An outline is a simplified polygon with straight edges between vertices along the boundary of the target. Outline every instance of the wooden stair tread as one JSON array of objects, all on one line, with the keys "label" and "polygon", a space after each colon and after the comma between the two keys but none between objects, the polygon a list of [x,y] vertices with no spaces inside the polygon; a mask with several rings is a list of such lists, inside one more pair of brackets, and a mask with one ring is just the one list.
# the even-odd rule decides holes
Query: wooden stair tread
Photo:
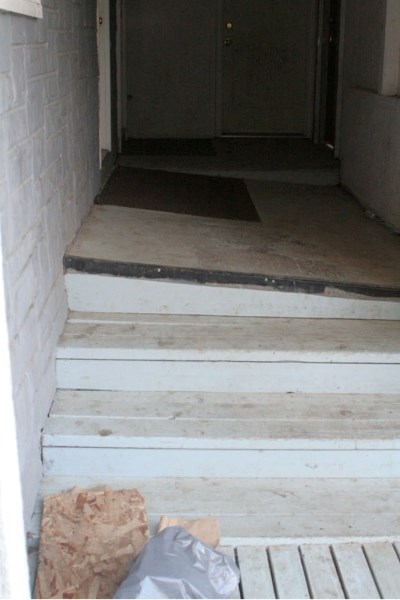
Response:
[{"label": "wooden stair tread", "polygon": [[43,442],[45,446],[78,446],[112,448],[148,448],[259,449],[400,449],[400,396],[377,394],[269,394],[134,392],[71,391],[59,390],[44,431]]},{"label": "wooden stair tread", "polygon": [[400,322],[376,320],[304,319],[282,318],[161,315],[142,315],[95,313],[71,313],[58,346],[57,357],[63,359],[155,360],[265,362],[283,362],[292,361],[322,363],[377,363],[400,364]]},{"label": "wooden stair tread", "polygon": [[126,489],[137,488],[144,495],[151,528],[154,532],[162,515],[178,516],[190,519],[211,516],[220,519],[222,537],[226,542],[233,538],[250,542],[256,538],[270,541],[324,539],[339,541],[343,538],[381,538],[400,536],[400,518],[398,512],[400,497],[400,479],[288,479],[234,478],[226,479],[204,478],[169,478],[105,477],[93,475],[85,477],[45,477],[41,486],[36,511],[40,512],[41,497],[78,486],[87,489],[107,484],[114,489]]}]

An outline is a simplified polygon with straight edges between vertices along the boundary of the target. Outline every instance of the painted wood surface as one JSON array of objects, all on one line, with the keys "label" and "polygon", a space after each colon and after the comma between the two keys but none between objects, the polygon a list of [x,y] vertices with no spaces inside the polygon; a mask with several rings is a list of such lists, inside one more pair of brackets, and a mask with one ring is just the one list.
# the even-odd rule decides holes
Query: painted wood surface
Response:
[{"label": "painted wood surface", "polygon": [[69,419],[53,416],[44,430],[43,443],[47,446],[74,446],[134,448],[167,448],[225,450],[330,450],[334,451],[355,450],[400,450],[400,441],[397,437],[400,427],[400,421],[393,422],[387,432],[384,423],[376,425],[368,424],[367,430],[345,421],[333,423],[319,422],[293,425],[293,422],[233,421],[198,420],[194,421],[158,421],[150,419],[143,419],[136,421],[119,418],[104,419],[94,417]]},{"label": "painted wood surface", "polygon": [[69,272],[65,276],[69,308],[73,311],[86,311],[124,313],[193,314],[231,316],[261,316],[274,317],[364,319],[383,319],[396,320],[400,319],[400,302],[396,301],[369,299],[332,297],[313,294],[276,292],[268,289],[247,289],[243,287],[236,287],[142,280],[131,278]]},{"label": "painted wood surface", "polygon": [[333,544],[333,551],[336,563],[341,579],[345,593],[347,598],[356,598],[365,599],[380,598],[380,596],[363,550],[359,545],[353,544]]},{"label": "painted wood surface", "polygon": [[336,599],[344,598],[344,595],[340,580],[334,562],[330,547],[325,544],[303,544],[300,549],[304,568],[307,575],[307,579],[309,584],[310,592],[312,598],[327,598]]},{"label": "painted wood surface", "polygon": [[[257,450],[225,450],[196,448],[192,449],[180,448],[132,448],[99,446],[91,447],[83,447],[84,440],[79,440],[72,446],[47,446],[43,448],[44,472],[49,475],[65,475],[88,476],[94,471],[103,477],[116,476],[157,477],[194,477],[229,478],[233,477],[252,478],[284,478],[293,477],[313,478],[328,477],[377,478],[396,477],[400,471],[400,452],[391,450]],[[102,430],[99,437],[108,437],[108,430]],[[90,436],[86,443],[92,443]]]},{"label": "painted wood surface", "polygon": [[161,315],[113,315],[101,313],[71,313],[59,343],[57,353],[57,358],[127,360],[176,360],[280,362],[284,361],[326,363],[400,363],[400,321],[392,322],[373,320],[290,319],[276,318]]},{"label": "painted wood surface", "polygon": [[152,448],[252,449],[335,450],[400,449],[399,435],[400,427],[400,395],[358,395],[323,394],[319,395],[289,394],[241,394],[146,392],[63,391],[59,390],[43,434],[43,445],[48,446],[80,446],[91,447]]},{"label": "painted wood surface", "polygon": [[400,595],[400,566],[399,555],[394,545],[388,542],[378,542],[364,546],[364,552],[381,596],[384,598],[398,598]]},{"label": "painted wood surface", "polygon": [[237,550],[238,563],[240,567],[241,577],[241,587],[244,598],[265,599],[270,599],[275,598],[275,594],[266,548],[262,546],[239,546]]},{"label": "painted wood surface", "polygon": [[359,394],[366,393],[400,394],[400,366],[393,364],[321,364],[298,362],[270,363],[260,362],[193,361],[107,360],[82,360],[57,358],[57,375],[58,387],[62,389],[140,391],[184,391],[267,393],[342,393]]},{"label": "painted wood surface", "polygon": [[310,598],[308,587],[298,547],[289,545],[283,546],[271,546],[268,550],[270,559],[271,569],[273,573],[278,598]]},{"label": "painted wood surface", "polygon": [[260,420],[286,420],[290,419],[294,421],[336,419],[344,421],[348,419],[357,421],[354,425],[370,421],[384,422],[387,428],[390,421],[397,420],[400,409],[400,394],[387,395],[381,394],[287,394],[245,393],[170,392],[166,391],[154,392],[127,392],[105,391],[59,390],[51,410],[51,415],[73,417],[83,416],[122,417],[129,419],[155,418],[171,420],[187,419],[192,420],[198,419],[223,420],[227,419]]},{"label": "painted wood surface", "polygon": [[100,485],[109,484],[114,489],[138,488],[145,498],[151,529],[154,533],[162,515],[179,516],[189,519],[214,516],[221,521],[222,544],[250,545],[254,543],[289,543],[307,544],[314,540],[322,543],[343,542],[349,539],[371,541],[400,539],[400,520],[398,509],[400,498],[400,479],[241,479],[151,478],[105,476],[93,470],[90,475],[83,477],[73,475],[66,477],[45,476],[41,486],[37,510],[40,510],[40,497],[78,486],[89,489]]}]

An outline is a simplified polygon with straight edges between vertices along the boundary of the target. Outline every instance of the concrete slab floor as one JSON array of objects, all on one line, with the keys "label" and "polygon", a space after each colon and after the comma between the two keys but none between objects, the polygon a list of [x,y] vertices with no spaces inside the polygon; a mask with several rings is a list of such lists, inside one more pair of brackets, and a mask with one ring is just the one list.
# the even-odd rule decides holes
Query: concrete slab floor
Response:
[{"label": "concrete slab floor", "polygon": [[[257,275],[259,279],[252,281],[256,285],[266,285],[265,281],[275,278],[288,279],[299,282],[322,282],[345,290],[352,286],[354,293],[364,293],[363,286],[370,289],[370,295],[400,297],[400,237],[375,220],[369,219],[359,204],[348,194],[338,187],[313,186],[254,181],[246,181],[249,191],[263,223],[252,223],[111,206],[95,206],[68,252],[67,266],[81,270],[76,259],[81,258],[126,265],[147,265],[160,267],[160,278],[170,276],[168,268],[175,269],[172,276],[183,279],[188,275],[184,271],[237,274],[250,277],[225,282],[252,285],[251,277]],[[130,276],[139,276],[134,272],[124,272]]]},{"label": "concrete slab floor", "polygon": [[234,177],[275,181],[284,181],[296,183],[304,183],[312,185],[337,185],[339,181],[339,161],[333,157],[333,152],[326,147],[314,145],[311,140],[300,138],[269,138],[224,137],[213,140],[215,156],[161,156],[119,155],[119,165],[141,168]]}]

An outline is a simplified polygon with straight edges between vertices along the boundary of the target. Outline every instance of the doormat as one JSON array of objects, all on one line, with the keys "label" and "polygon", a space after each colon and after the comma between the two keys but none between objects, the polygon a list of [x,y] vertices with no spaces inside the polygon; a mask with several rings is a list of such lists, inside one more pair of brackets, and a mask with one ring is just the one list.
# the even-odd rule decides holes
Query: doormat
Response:
[{"label": "doormat", "polygon": [[157,155],[180,156],[215,156],[216,153],[211,139],[129,139],[122,142],[122,154],[131,155],[149,155],[153,156]]},{"label": "doormat", "polygon": [[100,195],[96,199],[96,204],[104,204],[207,217],[259,222],[260,220],[243,180],[238,179],[187,174],[163,171],[137,169],[126,167],[117,167]]},{"label": "doormat", "polygon": [[35,598],[113,598],[116,591],[126,576],[131,562],[139,553],[149,538],[147,519],[143,498],[137,490],[111,491],[110,487],[100,491],[89,491],[76,488],[68,492],[45,498],[42,519],[39,552],[39,563],[35,591]]}]

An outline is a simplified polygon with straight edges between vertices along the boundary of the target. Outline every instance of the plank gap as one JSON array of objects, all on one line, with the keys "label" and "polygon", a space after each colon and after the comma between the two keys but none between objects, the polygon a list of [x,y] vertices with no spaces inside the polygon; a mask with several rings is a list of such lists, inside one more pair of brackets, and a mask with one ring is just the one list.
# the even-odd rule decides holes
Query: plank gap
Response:
[{"label": "plank gap", "polygon": [[395,553],[400,563],[400,544],[396,543],[394,543],[393,546]]},{"label": "plank gap", "polygon": [[[245,599],[243,588],[242,577],[240,574],[240,578],[238,586],[240,596],[241,600]],[[237,547],[234,547],[233,552],[234,559],[236,564],[240,572],[240,565]]]},{"label": "plank gap", "polygon": [[333,546],[331,545],[330,544],[329,548],[336,571],[339,580],[342,588],[345,599],[349,599],[349,597],[345,583],[342,575],[341,570],[336,557]]},{"label": "plank gap", "polygon": [[376,587],[380,597],[382,600],[384,597],[384,593],[383,595],[382,589],[376,576],[375,571],[367,553],[364,545],[361,545],[361,548],[370,571]]},{"label": "plank gap", "polygon": [[271,578],[275,597],[277,599],[279,599],[279,596],[277,582],[272,559],[270,551],[270,547],[267,547],[266,550],[268,565],[271,574]]},{"label": "plank gap", "polygon": [[309,576],[307,569],[302,551],[300,546],[297,547],[297,548],[300,558],[301,563],[303,570],[309,596],[311,599],[314,598],[312,591],[312,588]]}]

